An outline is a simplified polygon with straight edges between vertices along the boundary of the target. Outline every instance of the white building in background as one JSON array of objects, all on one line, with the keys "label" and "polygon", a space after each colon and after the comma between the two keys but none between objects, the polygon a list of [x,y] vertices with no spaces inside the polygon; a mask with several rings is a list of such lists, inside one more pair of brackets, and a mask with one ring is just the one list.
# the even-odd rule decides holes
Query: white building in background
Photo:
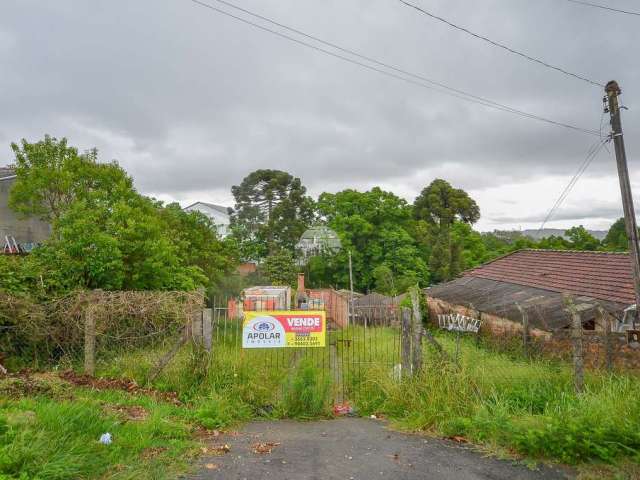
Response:
[{"label": "white building in background", "polygon": [[306,230],[302,235],[296,246],[301,255],[299,259],[305,260],[312,256],[327,253],[335,253],[341,249],[341,243],[339,237],[333,230],[325,226],[313,226]]},{"label": "white building in background", "polygon": [[230,217],[227,207],[204,202],[197,202],[182,209],[187,212],[196,211],[200,212],[207,216],[212,222],[215,225],[218,235],[222,238],[226,237],[229,233]]}]

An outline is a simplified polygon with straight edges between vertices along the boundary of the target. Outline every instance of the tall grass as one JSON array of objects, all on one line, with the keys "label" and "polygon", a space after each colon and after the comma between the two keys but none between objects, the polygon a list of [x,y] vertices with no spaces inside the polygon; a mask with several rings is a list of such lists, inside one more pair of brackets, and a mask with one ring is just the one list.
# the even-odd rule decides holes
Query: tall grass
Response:
[{"label": "tall grass", "polygon": [[[444,436],[462,436],[473,442],[535,458],[578,464],[594,460],[612,463],[623,461],[640,462],[640,384],[635,376],[589,372],[584,394],[574,394],[571,369],[565,364],[538,359],[530,360],[483,349],[469,339],[462,339],[458,364],[443,361],[433,349],[424,348],[424,369],[412,378],[398,379],[399,338],[392,328],[365,331],[362,327],[353,327],[350,333],[332,332],[329,340],[336,345],[333,359],[329,349],[284,349],[277,351],[241,350],[236,335],[225,336],[215,343],[213,355],[193,347],[184,348],[150,387],[177,392],[184,405],[180,408],[143,399],[152,415],[141,424],[124,423],[99,409],[105,399],[97,393],[73,401],[38,397],[0,403],[0,473],[27,472],[29,478],[70,478],[100,476],[108,472],[109,478],[152,478],[154,474],[140,474],[139,456],[145,449],[169,445],[172,452],[148,462],[149,472],[179,463],[190,446],[189,432],[196,426],[219,430],[255,418],[323,418],[331,415],[331,404],[345,395],[361,415],[382,414],[401,428]],[[149,371],[163,352],[151,348],[111,354],[108,362],[99,363],[98,375],[131,377],[141,384],[148,383]],[[105,430],[113,433],[117,440],[114,448],[104,448],[95,441]],[[455,350],[454,338],[443,332],[436,335],[449,353]],[[107,401],[132,402],[125,394]]]},{"label": "tall grass", "polygon": [[[387,372],[371,370],[356,385],[356,403],[364,413],[380,413],[389,416],[400,426],[408,429],[432,431],[445,436],[455,435],[467,437],[470,441],[512,449],[524,455],[575,464],[590,460],[609,462],[625,457],[640,461],[640,410],[640,384],[637,378],[593,372],[587,376],[586,392],[578,396],[573,391],[571,373],[566,365],[538,360],[534,361],[516,360],[510,356],[478,349],[472,342],[463,341],[459,367],[440,361],[434,351],[426,351],[424,370],[415,378],[398,384]],[[439,339],[450,351],[454,348],[452,338],[440,334]]]}]

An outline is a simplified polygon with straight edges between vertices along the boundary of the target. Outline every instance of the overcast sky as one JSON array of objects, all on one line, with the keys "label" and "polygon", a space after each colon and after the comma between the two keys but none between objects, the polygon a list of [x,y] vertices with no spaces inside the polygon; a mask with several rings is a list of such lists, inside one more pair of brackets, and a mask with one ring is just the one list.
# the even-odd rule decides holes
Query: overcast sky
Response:
[{"label": "overcast sky", "polygon": [[[0,7],[0,153],[0,164],[11,162],[10,143],[24,137],[35,142],[46,133],[66,138],[82,150],[97,146],[102,160],[115,159],[132,175],[140,192],[185,205],[200,200],[233,206],[230,188],[253,169],[280,168],[300,177],[312,195],[347,188],[367,189],[378,184],[412,201],[422,188],[439,176],[472,193],[483,213],[477,228],[536,228],[598,138],[495,110],[392,79],[268,34],[186,0],[2,0]],[[445,84],[534,114],[599,131],[602,117],[602,89],[524,60],[433,20],[393,0],[231,0],[241,6],[324,39]],[[618,80],[623,90],[625,136],[634,191],[640,192],[640,17],[610,13],[561,0],[413,0],[417,4],[474,31],[596,81]],[[622,213],[614,158],[603,149],[547,226],[564,228],[579,223],[591,228],[606,228]],[[638,9],[634,0],[600,0],[617,8]],[[213,0],[204,1],[232,12]],[[608,132],[607,116],[602,131]]]}]

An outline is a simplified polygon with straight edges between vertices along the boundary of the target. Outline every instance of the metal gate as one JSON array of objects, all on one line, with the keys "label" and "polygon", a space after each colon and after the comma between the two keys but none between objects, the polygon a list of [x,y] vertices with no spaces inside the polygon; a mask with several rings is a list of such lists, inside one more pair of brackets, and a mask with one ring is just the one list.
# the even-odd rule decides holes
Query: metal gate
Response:
[{"label": "metal gate", "polygon": [[[333,403],[343,403],[351,400],[359,384],[372,376],[387,375],[399,378],[401,373],[403,326],[401,319],[401,310],[396,303],[356,305],[349,309],[348,318],[340,318],[337,323],[331,316],[328,320],[325,347],[242,349],[243,319],[233,300],[214,298],[212,302],[213,320],[212,345],[214,367],[223,375],[228,376],[230,382],[251,384],[257,389],[256,394],[268,397],[270,393],[278,397],[285,395],[288,387],[300,375],[314,375],[316,383],[327,389]],[[278,398],[273,398],[272,403],[277,402]]]}]

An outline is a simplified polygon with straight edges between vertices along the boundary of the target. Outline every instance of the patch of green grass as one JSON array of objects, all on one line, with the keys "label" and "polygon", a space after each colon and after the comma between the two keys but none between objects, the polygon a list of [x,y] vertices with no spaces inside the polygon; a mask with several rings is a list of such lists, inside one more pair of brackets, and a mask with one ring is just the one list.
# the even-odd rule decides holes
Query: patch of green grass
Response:
[{"label": "patch of green grass", "polygon": [[[398,379],[395,366],[399,360],[400,338],[393,328],[372,329],[355,326],[348,331],[331,332],[328,340],[336,345],[333,357],[327,349],[240,350],[237,328],[216,340],[212,355],[193,347],[184,348],[152,383],[148,382],[149,372],[166,349],[149,348],[123,352],[112,352],[98,364],[98,376],[134,378],[140,385],[178,393],[182,406],[159,402],[148,396],[116,391],[101,392],[67,386],[46,378],[27,382],[19,379],[0,383],[0,413],[0,478],[67,478],[171,478],[185,467],[190,454],[198,444],[190,437],[194,428],[225,429],[258,417],[310,419],[331,416],[331,402],[343,391],[361,415],[382,414],[400,428],[443,436],[459,435],[494,452],[506,452],[531,459],[553,461],[576,465],[585,480],[595,471],[610,472],[596,478],[633,478],[640,461],[640,384],[635,376],[588,372],[584,394],[574,394],[571,368],[564,363],[539,359],[526,360],[511,353],[497,353],[467,338],[461,341],[458,365],[443,361],[432,348],[424,346],[424,371],[412,378]],[[119,413],[127,407],[140,407],[149,413],[143,420],[128,420]],[[451,355],[455,349],[455,337],[439,332],[436,338]],[[108,447],[98,444],[99,434],[108,431],[114,435],[114,444]]]},{"label": "patch of green grass", "polygon": [[327,417],[331,415],[331,388],[329,376],[323,376],[315,364],[312,359],[303,359],[291,378],[286,384],[281,407],[283,417],[301,419],[310,419],[322,417]]},{"label": "patch of green grass", "polygon": [[[133,397],[123,392],[98,392],[75,388],[73,398],[63,399],[41,396],[17,399],[3,399],[0,404],[0,478],[59,479],[98,478],[106,477],[116,479],[172,478],[187,465],[186,460],[196,444],[191,438],[191,427],[179,407],[141,396]],[[144,418],[131,419],[117,414],[118,410],[135,404],[140,412],[145,412]],[[107,432],[112,434],[113,442],[110,446],[99,443],[100,435]]]}]

